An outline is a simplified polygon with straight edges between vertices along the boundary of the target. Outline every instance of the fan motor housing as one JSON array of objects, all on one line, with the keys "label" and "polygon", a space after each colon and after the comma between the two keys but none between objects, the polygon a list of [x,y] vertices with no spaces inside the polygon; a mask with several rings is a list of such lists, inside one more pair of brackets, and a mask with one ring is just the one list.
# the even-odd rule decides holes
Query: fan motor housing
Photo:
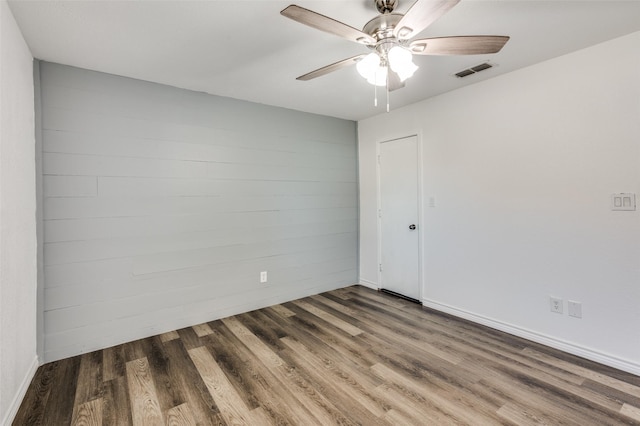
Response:
[{"label": "fan motor housing", "polygon": [[378,41],[393,37],[393,30],[404,15],[397,13],[386,13],[388,14],[379,15],[372,19],[364,25],[363,32],[370,35]]}]

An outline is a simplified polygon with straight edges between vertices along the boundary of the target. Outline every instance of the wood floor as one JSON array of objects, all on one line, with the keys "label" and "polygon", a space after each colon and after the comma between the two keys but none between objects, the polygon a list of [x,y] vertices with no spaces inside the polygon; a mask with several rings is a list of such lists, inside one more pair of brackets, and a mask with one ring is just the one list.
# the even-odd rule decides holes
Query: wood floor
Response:
[{"label": "wood floor", "polygon": [[233,424],[261,425],[276,424],[317,425],[345,424],[441,425],[456,424],[481,425],[501,424],[596,425],[640,424],[640,378],[518,338],[442,314],[366,288],[355,286],[164,334],[45,365],[39,369],[17,415],[14,425],[200,425]]}]

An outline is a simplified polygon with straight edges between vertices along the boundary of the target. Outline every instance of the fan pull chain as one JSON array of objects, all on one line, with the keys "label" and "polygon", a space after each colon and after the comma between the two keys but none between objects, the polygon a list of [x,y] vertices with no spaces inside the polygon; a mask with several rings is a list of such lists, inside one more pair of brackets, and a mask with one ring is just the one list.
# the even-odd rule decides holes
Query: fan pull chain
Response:
[{"label": "fan pull chain", "polygon": [[386,96],[386,101],[387,99],[386,106],[386,111],[388,114],[390,110],[389,93],[388,87],[387,85]]},{"label": "fan pull chain", "polygon": [[389,93],[389,72],[387,72],[386,92],[386,112],[389,113],[390,109],[389,103],[390,105],[389,98],[390,98]]},{"label": "fan pull chain", "polygon": [[377,91],[377,85],[374,84],[374,107],[376,107],[378,106]]}]

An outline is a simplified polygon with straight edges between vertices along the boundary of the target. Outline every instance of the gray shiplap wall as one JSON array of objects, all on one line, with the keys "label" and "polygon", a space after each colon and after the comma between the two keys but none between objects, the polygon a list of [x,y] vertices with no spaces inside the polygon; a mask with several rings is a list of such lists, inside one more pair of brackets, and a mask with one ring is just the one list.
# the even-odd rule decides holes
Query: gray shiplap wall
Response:
[{"label": "gray shiplap wall", "polygon": [[[353,122],[219,97],[81,69],[40,62],[44,198],[44,296],[45,362],[331,289],[357,283],[357,217],[356,126]],[[259,272],[267,270],[269,283],[259,284]]]}]

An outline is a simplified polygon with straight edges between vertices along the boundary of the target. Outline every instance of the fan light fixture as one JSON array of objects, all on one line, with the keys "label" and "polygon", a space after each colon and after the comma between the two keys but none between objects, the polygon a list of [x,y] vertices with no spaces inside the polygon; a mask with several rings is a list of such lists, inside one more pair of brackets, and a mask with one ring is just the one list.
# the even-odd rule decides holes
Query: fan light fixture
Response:
[{"label": "fan light fixture", "polygon": [[418,68],[412,61],[412,54],[409,50],[397,45],[391,48],[386,55],[381,55],[377,52],[373,52],[368,55],[358,62],[356,67],[360,75],[366,79],[370,84],[378,86],[387,86],[388,66],[392,71],[396,73],[402,82],[411,77]]},{"label": "fan light fixture", "polygon": [[461,1],[459,0],[416,0],[405,14],[394,12],[399,0],[373,0],[379,15],[368,21],[361,30],[311,10],[295,5],[290,5],[280,12],[284,16],[305,25],[365,46],[374,51],[368,54],[362,53],[317,69],[297,77],[297,80],[307,81],[355,64],[359,73],[374,87],[374,105],[377,106],[377,94],[379,85],[386,88],[387,110],[389,112],[389,93],[405,86],[404,82],[414,74],[418,67],[412,61],[412,55],[474,55],[495,53],[499,52],[508,40],[509,36],[495,36],[489,35],[436,37],[412,40],[412,36],[419,34]]},{"label": "fan light fixture", "polygon": [[371,84],[378,86],[385,86],[387,79],[387,69],[384,65],[383,67],[381,57],[375,52],[366,56],[357,63],[356,67],[359,74],[367,80]]},{"label": "fan light fixture", "polygon": [[405,48],[398,46],[393,46],[388,53],[388,61],[391,69],[399,75],[401,81],[404,81],[412,76],[418,68],[412,61],[413,56],[411,52]]}]

